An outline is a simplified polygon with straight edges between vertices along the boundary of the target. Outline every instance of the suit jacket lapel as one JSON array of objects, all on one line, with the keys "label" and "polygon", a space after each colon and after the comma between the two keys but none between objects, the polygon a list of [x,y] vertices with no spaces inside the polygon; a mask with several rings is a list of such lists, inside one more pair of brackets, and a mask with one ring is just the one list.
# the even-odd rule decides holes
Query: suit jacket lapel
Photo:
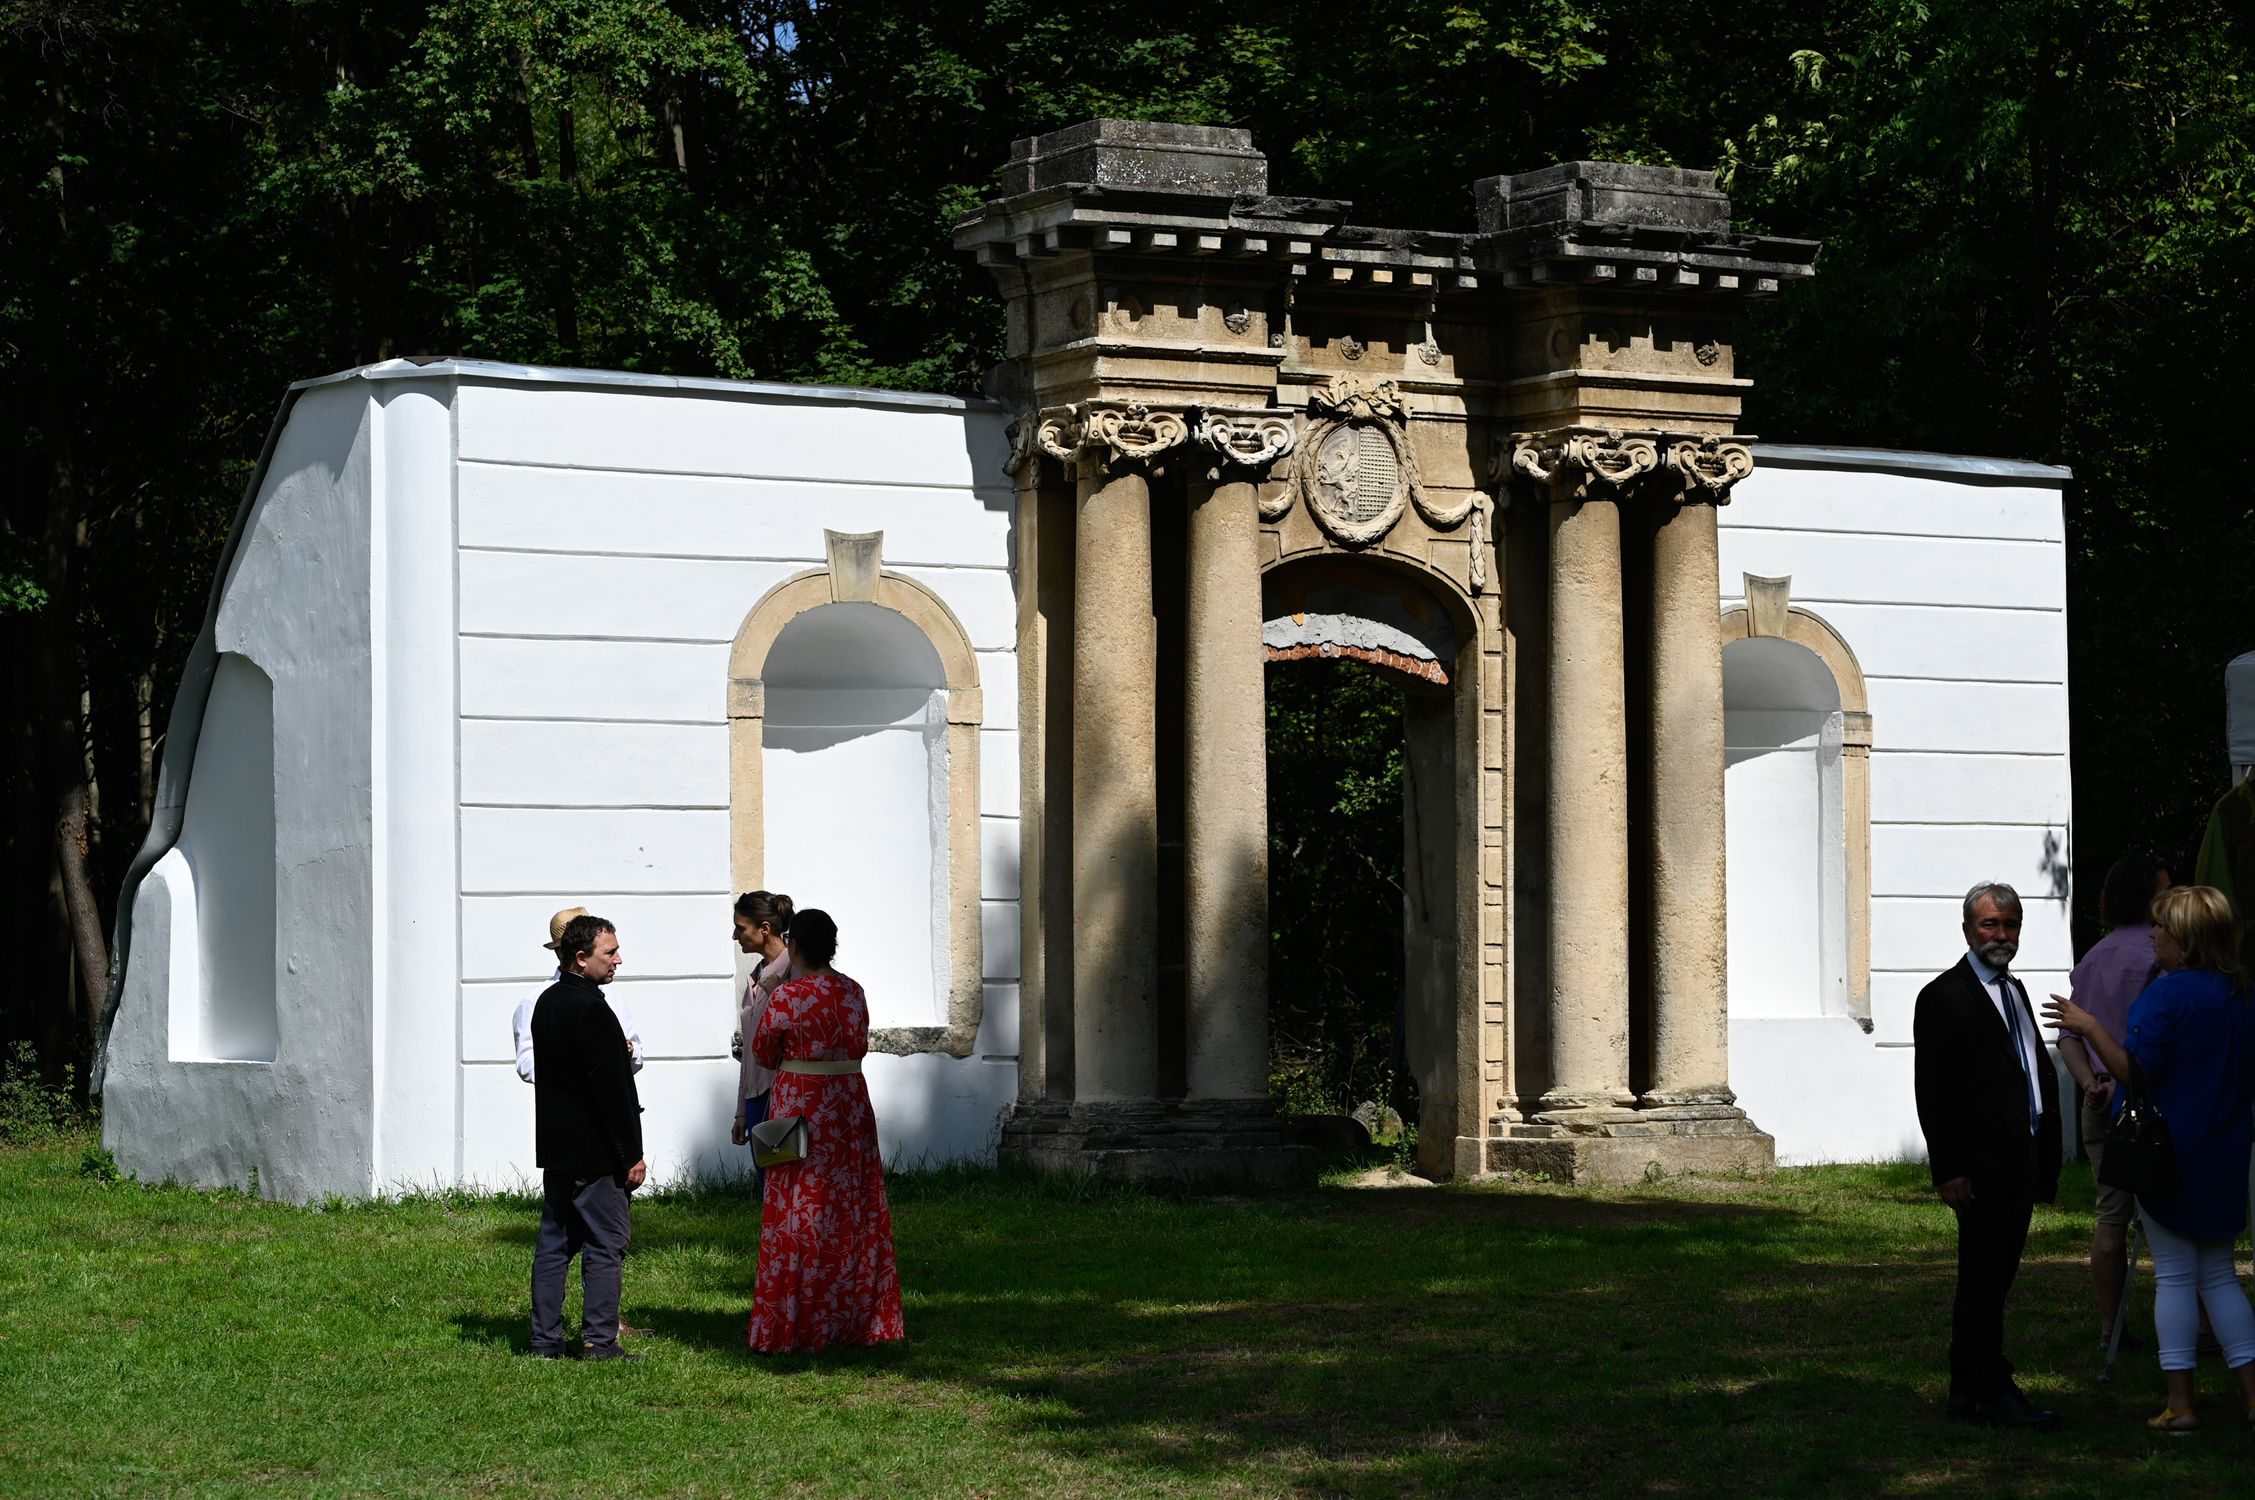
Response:
[{"label": "suit jacket lapel", "polygon": [[1973,969],[1969,959],[1961,958],[1957,967],[1962,977],[1961,982],[1969,1003],[1975,1006],[1995,1046],[2012,1060],[2016,1071],[2021,1067],[2021,1060],[2015,1056],[2013,1038],[1993,997]]}]

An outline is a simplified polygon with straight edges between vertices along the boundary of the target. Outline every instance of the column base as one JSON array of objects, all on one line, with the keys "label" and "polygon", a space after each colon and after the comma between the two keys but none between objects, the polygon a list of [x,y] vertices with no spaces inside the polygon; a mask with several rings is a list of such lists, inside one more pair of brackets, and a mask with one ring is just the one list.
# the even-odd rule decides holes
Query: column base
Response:
[{"label": "column base", "polygon": [[1775,1166],[1775,1141],[1733,1105],[1701,1104],[1626,1110],[1545,1111],[1524,1122],[1495,1122],[1481,1154],[1487,1174],[1533,1173],[1558,1181],[1589,1184],[1624,1184],[1684,1173],[1733,1174],[1768,1172]]},{"label": "column base", "polygon": [[1314,1185],[1320,1167],[1316,1150],[1295,1140],[1267,1100],[1227,1101],[1130,1100],[1094,1102],[1020,1102],[1004,1122],[998,1153],[1001,1163],[1214,1192],[1297,1189]]}]

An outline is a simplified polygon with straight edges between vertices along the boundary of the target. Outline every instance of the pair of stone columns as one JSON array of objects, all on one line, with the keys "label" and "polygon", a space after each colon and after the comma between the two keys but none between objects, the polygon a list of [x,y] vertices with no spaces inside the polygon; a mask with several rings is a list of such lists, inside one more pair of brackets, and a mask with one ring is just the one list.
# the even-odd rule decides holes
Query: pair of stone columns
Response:
[{"label": "pair of stone columns", "polygon": [[1073,986],[1075,1098],[1082,1102],[1148,1100],[1158,1095],[1156,948],[1158,928],[1157,651],[1152,568],[1153,468],[1162,461],[1190,471],[1185,657],[1185,893],[1188,1097],[1208,1101],[1265,1101],[1268,1095],[1265,684],[1261,637],[1257,478],[1291,446],[1293,428],[1283,417],[1204,414],[1194,433],[1184,416],[1133,405],[1045,412],[1037,434],[1042,448],[1065,462],[1077,485],[1073,640]]},{"label": "pair of stone columns", "polygon": [[[1752,465],[1745,446],[1713,439],[1626,435],[1600,429],[1515,438],[1511,466],[1546,490],[1550,504],[1547,847],[1550,1010],[1549,1084],[1535,1106],[1546,1115],[1732,1103],[1728,1082],[1723,703],[1716,507]],[[1633,501],[1667,506],[1654,538],[1649,650],[1651,775],[1643,789],[1629,786],[1621,507]],[[1640,1097],[1630,1090],[1630,922],[1648,922],[1653,956],[1649,1085]],[[1651,832],[1652,908],[1631,912],[1629,798],[1639,789]]]}]

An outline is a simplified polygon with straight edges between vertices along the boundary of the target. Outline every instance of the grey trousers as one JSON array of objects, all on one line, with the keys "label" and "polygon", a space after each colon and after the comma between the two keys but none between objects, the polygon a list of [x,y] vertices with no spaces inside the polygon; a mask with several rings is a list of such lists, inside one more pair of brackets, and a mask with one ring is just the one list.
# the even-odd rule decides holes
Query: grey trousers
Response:
[{"label": "grey trousers", "polygon": [[581,1257],[583,1292],[582,1343],[592,1349],[617,1342],[623,1257],[630,1241],[630,1195],[612,1176],[582,1177],[552,1169],[543,1175],[544,1203],[532,1263],[531,1346],[535,1352],[561,1351],[564,1344],[563,1310],[569,1261],[576,1255]]}]

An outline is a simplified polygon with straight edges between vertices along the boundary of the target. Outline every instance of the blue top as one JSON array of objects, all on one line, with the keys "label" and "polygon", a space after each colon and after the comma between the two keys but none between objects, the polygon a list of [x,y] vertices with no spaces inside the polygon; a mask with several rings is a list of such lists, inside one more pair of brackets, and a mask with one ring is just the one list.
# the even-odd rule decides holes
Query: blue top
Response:
[{"label": "blue top", "polygon": [[2247,1225],[2250,1147],[2255,1138],[2255,1003],[2226,976],[2210,969],[2168,972],[2147,986],[2130,1008],[2125,1049],[2146,1074],[2173,1141],[2181,1175],[2180,1191],[2169,1199],[2141,1200],[2141,1206],[2167,1228],[2189,1238],[2234,1237]]}]

